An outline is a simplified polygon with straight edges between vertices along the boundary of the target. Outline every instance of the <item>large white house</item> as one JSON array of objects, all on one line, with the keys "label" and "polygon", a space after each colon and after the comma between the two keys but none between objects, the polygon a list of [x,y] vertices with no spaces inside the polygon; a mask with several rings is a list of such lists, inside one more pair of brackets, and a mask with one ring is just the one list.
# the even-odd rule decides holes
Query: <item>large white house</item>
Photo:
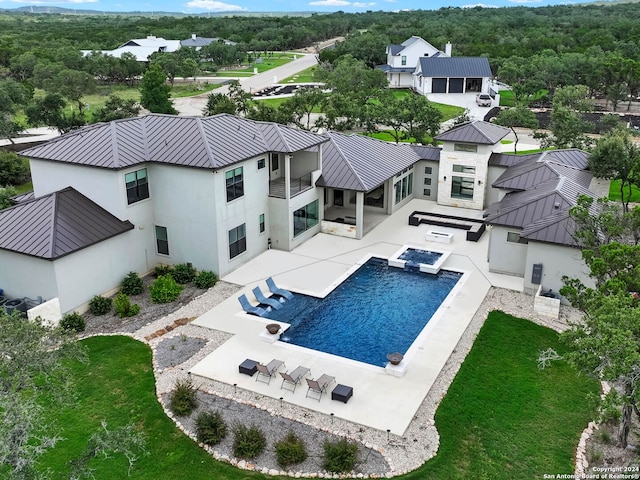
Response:
[{"label": "large white house", "polygon": [[410,88],[422,94],[435,93],[457,93],[480,92],[487,93],[492,75],[487,57],[453,57],[451,44],[447,43],[444,51],[439,50],[419,36],[413,36],[399,45],[388,45],[386,49],[387,63],[378,67],[386,73],[390,88]]},{"label": "large white house", "polygon": [[[388,143],[366,137],[331,132],[321,135],[268,122],[258,122],[224,114],[206,118],[151,115],[89,126],[21,152],[30,159],[34,193],[15,198],[16,205],[0,212],[0,285],[9,297],[58,297],[63,313],[82,307],[93,296],[114,290],[129,270],[144,274],[159,264],[191,263],[197,268],[223,276],[270,248],[290,251],[320,232],[359,239],[389,215],[416,197],[441,204],[487,211],[491,237],[489,259],[491,270],[527,277],[534,261],[561,271],[572,272],[584,268],[578,251],[566,235],[546,236],[532,227],[542,221],[549,230],[562,213],[563,228],[569,228],[566,212],[591,177],[586,168],[585,154],[576,150],[545,154],[540,157],[497,154],[498,148],[508,129],[480,121],[459,125],[437,137],[443,147]],[[516,171],[550,167],[549,186],[534,182],[540,175],[530,174],[531,182],[519,184],[507,181]],[[504,214],[520,208],[541,212],[518,223]],[[546,271],[545,285],[557,289],[561,280],[557,271]],[[541,201],[537,192],[559,194],[565,201]],[[569,188],[568,180],[575,181],[582,188]]]}]

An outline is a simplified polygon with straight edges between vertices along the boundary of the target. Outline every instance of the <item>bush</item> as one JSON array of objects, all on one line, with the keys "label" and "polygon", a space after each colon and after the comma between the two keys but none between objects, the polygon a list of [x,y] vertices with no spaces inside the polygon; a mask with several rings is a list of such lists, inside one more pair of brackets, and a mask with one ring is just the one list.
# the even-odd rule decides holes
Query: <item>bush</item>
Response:
[{"label": "bush", "polygon": [[175,301],[182,291],[183,287],[177,284],[175,280],[169,275],[165,275],[157,278],[151,286],[149,287],[151,296],[151,301],[154,303],[167,303]]},{"label": "bush", "polygon": [[324,463],[324,467],[327,471],[337,473],[349,472],[353,470],[355,466],[357,457],[357,445],[348,441],[343,439],[336,442],[324,442],[324,448],[325,456]]},{"label": "bush", "polygon": [[128,296],[121,292],[116,297],[114,302],[115,310],[120,318],[129,317],[133,316],[139,313],[140,309],[139,305],[135,304],[131,304]]},{"label": "bush", "polygon": [[21,157],[13,152],[9,152],[4,150],[0,150],[0,186],[17,185],[30,181],[30,171],[28,159]]},{"label": "bush", "polygon": [[85,330],[85,321],[83,317],[78,312],[74,312],[69,314],[64,315],[60,322],[60,326],[65,330],[77,332],[81,332]]},{"label": "bush", "polygon": [[234,435],[233,448],[234,456],[245,459],[250,459],[259,456],[264,450],[266,446],[266,439],[264,434],[261,429],[256,426],[247,427],[243,425],[237,425],[234,429]]},{"label": "bush", "polygon": [[143,292],[143,281],[136,272],[131,271],[122,281],[121,286],[121,292],[126,295],[137,295]]},{"label": "bush", "polygon": [[293,432],[289,432],[287,436],[276,444],[275,447],[277,456],[277,460],[280,466],[285,467],[303,462],[308,456],[305,444],[303,440],[295,435]]},{"label": "bush", "polygon": [[192,413],[195,408],[196,408],[197,404],[196,390],[191,379],[187,378],[186,380],[178,380],[176,383],[170,399],[170,407],[173,413],[179,416],[186,416]]},{"label": "bush", "polygon": [[227,434],[227,426],[219,412],[203,412],[199,414],[196,420],[196,433],[198,441],[211,446],[217,444],[225,438]]},{"label": "bush", "polygon": [[97,315],[103,315],[107,313],[111,310],[112,306],[112,299],[108,298],[97,295],[90,300],[89,305],[89,310],[92,314]]},{"label": "bush", "polygon": [[170,265],[159,265],[154,268],[153,275],[156,279],[157,278],[161,276],[169,275],[173,272],[173,267]]},{"label": "bush", "polygon": [[176,282],[180,284],[186,284],[191,282],[195,279],[196,275],[196,270],[192,265],[188,264],[178,264],[172,269],[171,275]]},{"label": "bush", "polygon": [[197,273],[194,282],[195,286],[200,289],[207,289],[213,287],[217,281],[217,277],[216,274],[210,271],[201,271]]}]

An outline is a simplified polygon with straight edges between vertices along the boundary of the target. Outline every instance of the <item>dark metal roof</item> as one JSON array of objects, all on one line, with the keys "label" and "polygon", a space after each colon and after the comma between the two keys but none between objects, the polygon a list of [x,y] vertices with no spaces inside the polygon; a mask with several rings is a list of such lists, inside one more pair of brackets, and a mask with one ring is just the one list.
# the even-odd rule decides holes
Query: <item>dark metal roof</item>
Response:
[{"label": "dark metal roof", "polygon": [[258,122],[226,114],[203,118],[152,114],[145,116],[92,125],[51,140],[41,145],[24,150],[19,154],[32,158],[57,161],[111,169],[119,169],[146,162],[154,162],[210,169],[217,169],[267,152],[292,153],[310,148],[326,141],[324,137],[313,133],[269,122]]},{"label": "dark metal roof", "polygon": [[573,246],[575,242],[573,238],[573,224],[568,215],[568,210],[577,204],[577,198],[581,195],[586,195],[595,199],[595,195],[586,188],[566,177],[561,177],[546,181],[528,190],[512,192],[507,194],[501,201],[490,206],[485,213],[487,224],[498,225],[523,229],[521,236],[528,239]]},{"label": "dark metal roof", "polygon": [[433,159],[439,156],[440,149],[433,147],[426,147],[416,148],[409,144],[401,144],[390,143],[360,135],[348,135],[332,132],[327,132],[326,136],[329,140],[323,147],[323,173],[317,184],[321,186],[367,192],[377,187],[393,176],[422,159]]},{"label": "dark metal roof", "polygon": [[499,153],[495,152],[490,155],[488,165],[493,166],[504,166],[509,167],[515,165],[532,158],[539,159],[540,153],[527,154],[523,155],[514,154],[506,153]]},{"label": "dark metal roof", "polygon": [[32,191],[21,194],[17,195],[16,195],[10,198],[11,201],[15,204],[20,203],[26,201],[32,200],[35,196],[33,191]]},{"label": "dark metal roof", "polygon": [[435,138],[440,141],[491,145],[496,144],[510,132],[509,128],[504,127],[487,122],[481,121],[473,121],[460,124],[437,136]]},{"label": "dark metal roof", "polygon": [[386,65],[382,65],[376,66],[376,68],[386,73],[412,73],[415,71],[415,67],[392,67],[391,65],[385,64]]},{"label": "dark metal roof", "polygon": [[492,74],[487,57],[458,57],[432,56],[430,57],[421,57],[419,60],[421,77],[491,77]]},{"label": "dark metal roof", "polygon": [[403,45],[391,44],[388,46],[389,53],[394,56],[399,54],[405,47]]},{"label": "dark metal roof", "polygon": [[120,220],[70,186],[62,190],[28,201],[23,202],[0,212],[0,249],[7,250],[48,260],[54,260],[135,228],[131,222]]},{"label": "dark metal roof", "polygon": [[210,45],[212,43],[220,42],[226,45],[235,45],[238,43],[227,40],[218,38],[193,37],[184,40],[180,40],[181,46],[188,47],[201,47]]},{"label": "dark metal roof", "polygon": [[411,144],[411,148],[414,150],[421,160],[430,160],[439,161],[440,157],[441,149],[430,145],[425,145]]}]

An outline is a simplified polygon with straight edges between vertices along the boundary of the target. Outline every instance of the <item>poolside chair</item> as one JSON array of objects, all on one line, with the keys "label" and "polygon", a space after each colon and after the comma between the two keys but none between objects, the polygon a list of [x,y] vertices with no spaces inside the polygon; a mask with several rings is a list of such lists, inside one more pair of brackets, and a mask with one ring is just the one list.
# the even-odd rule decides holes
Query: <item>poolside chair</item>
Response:
[{"label": "poolside chair", "polygon": [[[274,359],[266,365],[260,364],[257,365],[257,372],[256,381],[261,381],[261,382],[269,384],[272,377],[276,375],[277,371],[280,367],[284,365],[284,361]],[[260,378],[262,377],[266,377],[266,380]]]},{"label": "poolside chair", "polygon": [[283,306],[277,299],[273,298],[267,298],[258,286],[257,286],[252,290],[255,296],[259,303],[265,305],[269,305],[275,309],[279,309]]},{"label": "poolside chair", "polygon": [[[296,387],[301,381],[304,376],[310,373],[310,369],[302,366],[299,366],[290,373],[286,372],[279,372],[283,380],[281,385],[281,389],[285,388],[287,390],[295,392]],[[284,387],[286,383],[289,387],[286,388]]]},{"label": "poolside chair", "polygon": [[263,317],[268,313],[265,309],[251,305],[248,299],[244,293],[238,297],[238,299],[241,305],[245,312],[258,316]]},{"label": "poolside chair", "polygon": [[331,382],[335,381],[335,377],[324,374],[315,380],[312,380],[307,378],[306,381],[308,385],[308,389],[305,397],[310,396],[310,393],[313,392],[319,395],[317,399],[319,403],[322,396],[322,394],[326,392],[326,389]]},{"label": "poolside chair", "polygon": [[293,298],[293,294],[290,292],[286,290],[277,287],[272,277],[270,277],[266,279],[266,283],[269,289],[272,293],[280,296],[286,299],[290,299]]}]

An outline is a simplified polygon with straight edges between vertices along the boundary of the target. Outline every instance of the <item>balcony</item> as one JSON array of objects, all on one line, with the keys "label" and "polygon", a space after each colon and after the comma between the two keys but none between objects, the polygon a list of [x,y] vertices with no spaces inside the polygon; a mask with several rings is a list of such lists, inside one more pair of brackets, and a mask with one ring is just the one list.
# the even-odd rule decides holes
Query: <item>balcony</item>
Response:
[{"label": "balcony", "polygon": [[[290,183],[290,197],[293,197],[303,192],[312,188],[312,178],[311,173],[309,173],[297,178],[291,178]],[[282,177],[269,182],[269,196],[279,198],[286,198],[285,179],[286,178]]]}]

